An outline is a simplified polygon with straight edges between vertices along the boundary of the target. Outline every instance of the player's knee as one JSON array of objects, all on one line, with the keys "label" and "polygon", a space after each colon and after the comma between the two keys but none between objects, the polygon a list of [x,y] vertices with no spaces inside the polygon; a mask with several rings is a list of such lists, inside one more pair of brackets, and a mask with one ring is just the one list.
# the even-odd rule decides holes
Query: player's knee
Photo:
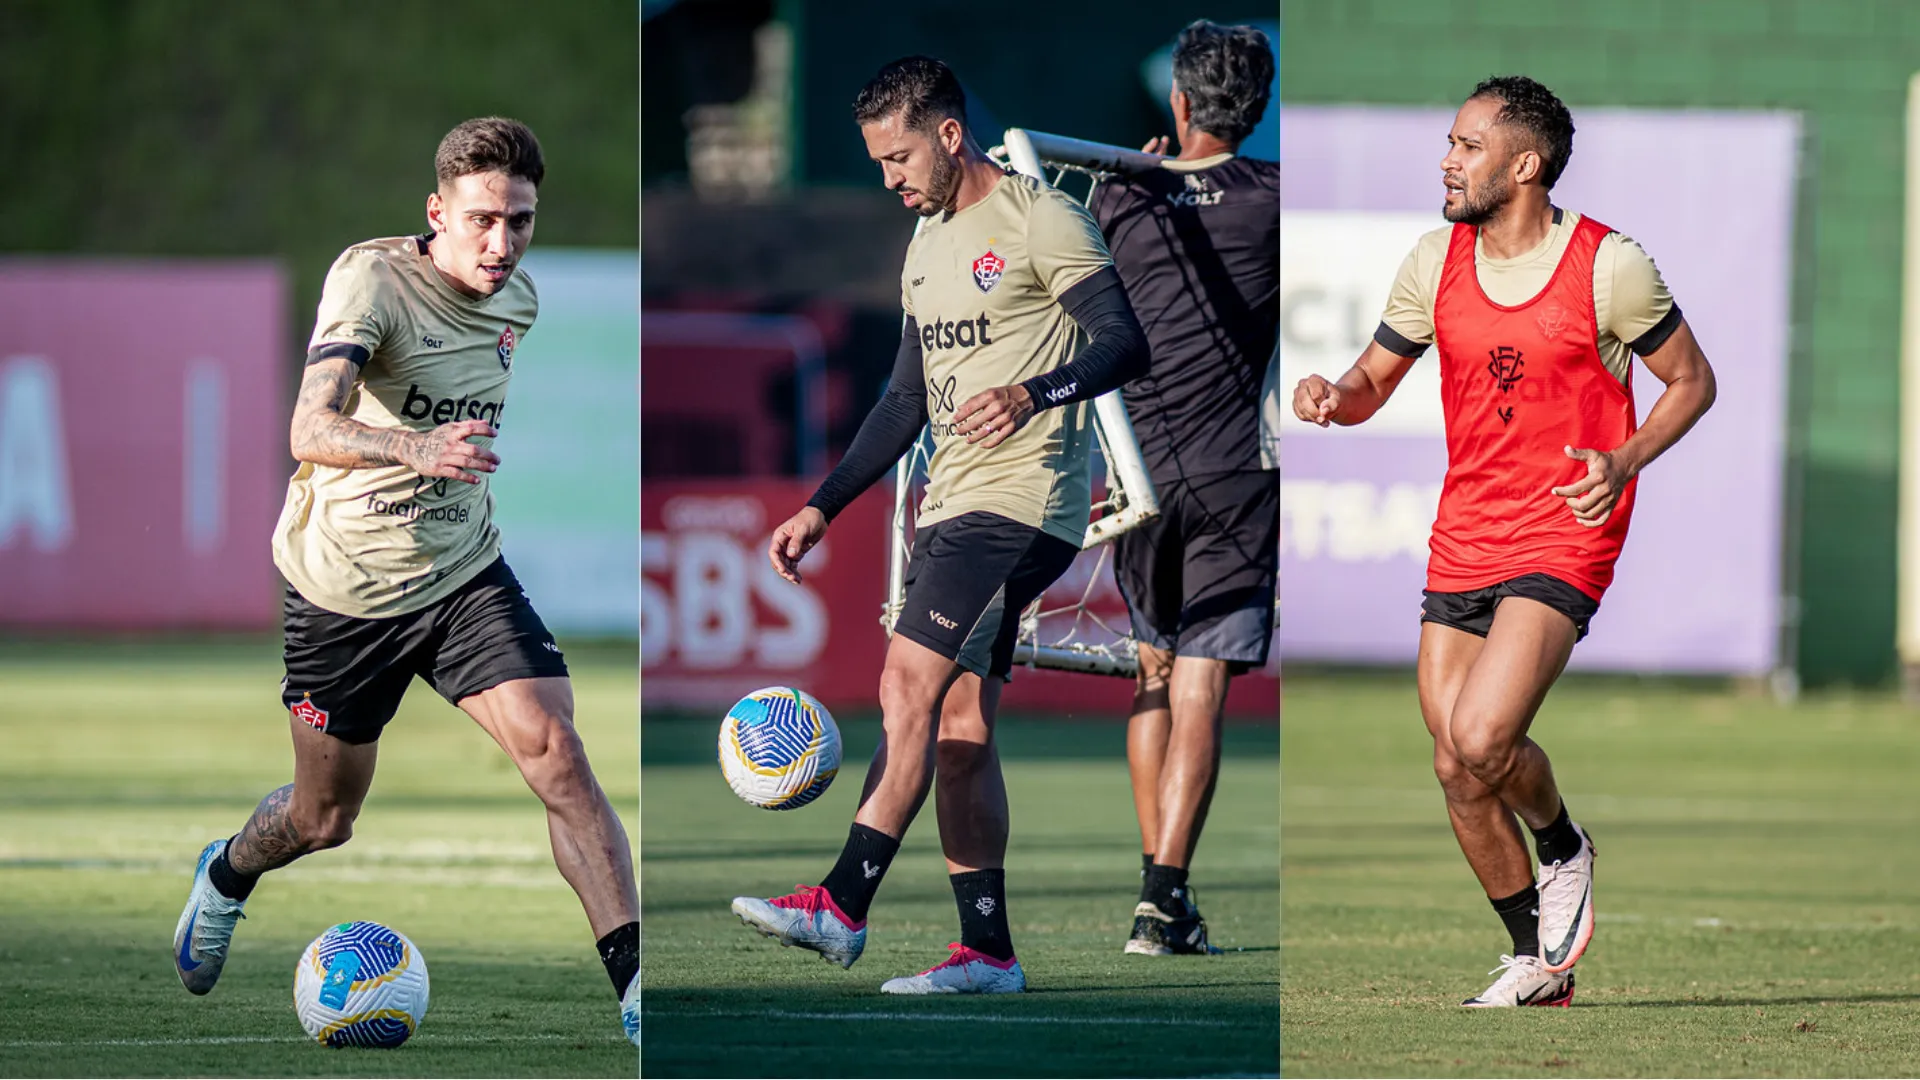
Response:
[{"label": "player's knee", "polygon": [[886,727],[891,730],[904,726],[917,728],[930,724],[944,679],[935,679],[911,670],[889,670],[883,673],[878,695]]},{"label": "player's knee", "polygon": [[296,814],[292,823],[298,831],[302,846],[307,853],[340,847],[351,839],[357,810],[338,804],[316,808],[304,814]]},{"label": "player's knee", "polygon": [[1451,746],[1446,744],[1436,744],[1433,764],[1435,775],[1444,791],[1451,795],[1460,795],[1481,787],[1473,774]]},{"label": "player's knee", "polygon": [[1454,732],[1453,743],[1456,756],[1463,769],[1479,782],[1491,788],[1499,788],[1512,767],[1514,746],[1511,740],[1483,730],[1468,730]]},{"label": "player's knee", "polygon": [[591,771],[579,736],[570,724],[555,719],[546,723],[522,742],[515,752],[517,764],[533,792],[550,806],[573,802],[592,789]]}]

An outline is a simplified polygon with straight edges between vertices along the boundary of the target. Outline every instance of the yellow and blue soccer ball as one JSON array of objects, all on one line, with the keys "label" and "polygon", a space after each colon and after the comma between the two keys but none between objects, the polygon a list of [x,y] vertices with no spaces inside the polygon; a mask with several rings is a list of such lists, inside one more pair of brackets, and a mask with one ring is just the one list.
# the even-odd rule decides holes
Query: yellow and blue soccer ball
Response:
[{"label": "yellow and blue soccer ball", "polygon": [[720,729],[718,756],[721,769],[731,789],[747,803],[768,810],[790,810],[809,804],[826,791],[840,768],[842,751],[840,735],[830,713],[812,696],[790,687],[769,687],[749,693],[729,710]]},{"label": "yellow and blue soccer ball", "polygon": [[356,921],[333,926],[310,945],[297,966],[294,989],[296,1011],[305,1030],[320,1043],[335,1047],[394,1048],[412,1036],[427,1011],[429,996],[428,972],[423,958],[410,941],[399,932],[374,922]]}]

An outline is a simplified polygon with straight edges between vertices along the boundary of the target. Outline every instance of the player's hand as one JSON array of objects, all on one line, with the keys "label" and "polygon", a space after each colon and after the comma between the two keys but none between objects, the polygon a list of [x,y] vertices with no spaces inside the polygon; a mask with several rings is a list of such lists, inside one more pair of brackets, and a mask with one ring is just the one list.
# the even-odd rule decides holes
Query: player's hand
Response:
[{"label": "player's hand", "polygon": [[774,569],[789,582],[799,584],[802,579],[798,571],[798,563],[823,537],[829,525],[823,513],[813,506],[807,506],[778,527],[771,537],[768,554]]},{"label": "player's hand", "polygon": [[1631,477],[1613,455],[1607,452],[1568,446],[1564,450],[1567,457],[1587,464],[1587,475],[1573,482],[1550,489],[1552,495],[1563,498],[1576,519],[1585,527],[1599,527],[1607,521]]},{"label": "player's hand", "polygon": [[1143,153],[1167,156],[1170,140],[1168,136],[1162,135],[1148,140],[1146,144],[1141,148]]},{"label": "player's hand", "polygon": [[478,484],[481,478],[475,473],[491,473],[496,471],[500,460],[496,454],[467,440],[476,437],[495,437],[498,431],[491,425],[482,420],[460,420],[441,425],[413,439],[407,465],[423,476],[458,480],[470,484]]},{"label": "player's hand", "polygon": [[1026,424],[1036,412],[1031,396],[1023,386],[1013,385],[993,388],[979,393],[966,400],[955,413],[955,433],[966,437],[969,443],[990,449],[998,445]]},{"label": "player's hand", "polygon": [[1339,386],[1316,374],[1308,376],[1297,384],[1293,399],[1293,409],[1297,418],[1324,427],[1328,427],[1337,414],[1342,402],[1342,392]]}]

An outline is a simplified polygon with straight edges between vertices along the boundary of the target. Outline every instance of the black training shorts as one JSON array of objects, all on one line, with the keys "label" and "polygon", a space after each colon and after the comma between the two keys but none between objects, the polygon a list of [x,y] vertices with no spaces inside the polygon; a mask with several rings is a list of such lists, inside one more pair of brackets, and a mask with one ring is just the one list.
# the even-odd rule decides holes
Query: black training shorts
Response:
[{"label": "black training shorts", "polygon": [[502,557],[450,595],[421,610],[387,618],[356,618],[315,607],[289,585],[284,602],[284,701],[295,717],[350,744],[375,742],[396,711],[414,675],[418,675],[451,703],[514,679],[568,676],[564,657]]},{"label": "black training shorts", "polygon": [[912,555],[905,578],[905,599],[893,631],[937,652],[978,676],[1008,677],[1022,610],[1067,570],[1080,550],[1069,542],[1001,516],[984,512],[972,512],[916,528]]},{"label": "black training shorts", "polygon": [[1517,596],[1543,603],[1566,616],[1574,623],[1577,643],[1587,635],[1590,622],[1599,609],[1599,603],[1574,586],[1545,573],[1530,573],[1484,588],[1462,592],[1424,591],[1421,622],[1432,622],[1484,637],[1489,633],[1498,604],[1507,597]]},{"label": "black training shorts", "polygon": [[1279,536],[1279,481],[1275,471],[1249,470],[1154,481],[1160,515],[1115,539],[1115,580],[1127,604],[1135,640],[1174,655],[1227,661],[1236,675],[1265,665],[1273,631]]}]

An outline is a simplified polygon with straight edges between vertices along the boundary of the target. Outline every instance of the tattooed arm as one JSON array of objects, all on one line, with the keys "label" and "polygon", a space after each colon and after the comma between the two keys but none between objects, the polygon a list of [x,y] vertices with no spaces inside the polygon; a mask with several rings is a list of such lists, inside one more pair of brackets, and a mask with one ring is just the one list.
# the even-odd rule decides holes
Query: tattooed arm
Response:
[{"label": "tattooed arm", "polygon": [[290,449],[296,460],[346,469],[402,465],[422,475],[478,483],[480,478],[473,473],[496,471],[499,456],[466,440],[474,436],[493,437],[497,430],[482,420],[453,421],[423,433],[399,428],[375,428],[344,416],[341,411],[352,389],[357,368],[347,356],[335,356],[310,364],[305,370],[290,430]]}]

